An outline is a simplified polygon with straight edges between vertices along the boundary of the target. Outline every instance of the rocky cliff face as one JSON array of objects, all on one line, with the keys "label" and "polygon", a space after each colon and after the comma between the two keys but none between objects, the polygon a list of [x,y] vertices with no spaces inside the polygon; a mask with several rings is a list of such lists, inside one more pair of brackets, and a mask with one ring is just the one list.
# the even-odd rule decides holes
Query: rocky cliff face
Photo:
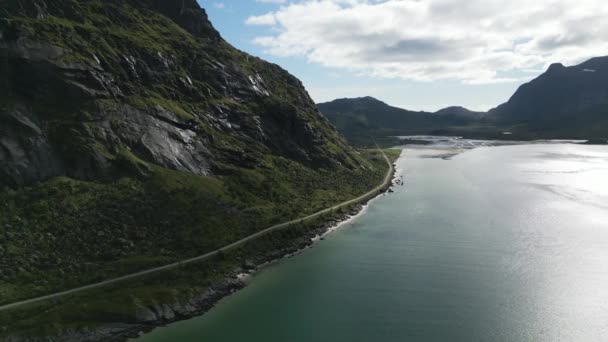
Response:
[{"label": "rocky cliff face", "polygon": [[223,165],[255,166],[257,157],[269,153],[286,157],[312,167],[357,167],[353,152],[319,112],[300,82],[281,68],[234,49],[221,38],[195,0],[4,0],[0,10],[0,186],[19,186],[61,175],[82,179],[108,179],[125,173],[146,174],[139,160],[168,168],[202,175],[221,174]]}]

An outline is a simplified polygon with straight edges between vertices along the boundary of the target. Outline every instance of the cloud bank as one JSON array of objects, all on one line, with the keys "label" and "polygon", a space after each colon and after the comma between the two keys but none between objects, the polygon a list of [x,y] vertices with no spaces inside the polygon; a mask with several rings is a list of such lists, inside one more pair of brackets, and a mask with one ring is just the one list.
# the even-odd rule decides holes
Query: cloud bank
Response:
[{"label": "cloud bank", "polygon": [[277,56],[304,56],[311,62],[325,66],[383,78],[399,78],[411,80],[430,81],[441,79],[453,79],[465,83],[478,84],[517,81],[516,75],[536,70],[553,62],[576,63],[590,57],[608,54],[608,8],[603,0],[389,0],[382,1],[361,0],[303,0],[287,2],[275,11],[247,18],[247,24],[271,27],[272,34],[255,38],[255,43],[263,47],[267,53]]}]

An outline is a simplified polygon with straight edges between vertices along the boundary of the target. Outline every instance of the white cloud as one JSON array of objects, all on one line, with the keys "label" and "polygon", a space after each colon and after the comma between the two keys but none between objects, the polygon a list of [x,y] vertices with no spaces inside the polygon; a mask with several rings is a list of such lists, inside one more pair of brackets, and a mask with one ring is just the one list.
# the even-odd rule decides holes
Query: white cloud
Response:
[{"label": "white cloud", "polygon": [[213,6],[218,9],[223,9],[225,8],[225,4],[221,2],[215,2],[214,1]]},{"label": "white cloud", "polygon": [[576,63],[590,57],[608,54],[608,41],[604,38],[608,29],[608,9],[603,0],[465,0],[302,0],[286,4],[275,11],[246,19],[248,25],[265,25],[273,28],[270,35],[255,38],[255,43],[265,48],[267,52],[276,56],[305,56],[309,61],[326,66],[384,78],[398,78],[420,80],[453,79],[472,84],[522,81],[517,77],[503,76],[515,72],[524,72],[546,66],[552,62]]},{"label": "white cloud", "polygon": [[251,25],[276,25],[276,19],[274,13],[269,13],[262,15],[258,16],[254,16],[247,18],[246,23],[246,24]]}]

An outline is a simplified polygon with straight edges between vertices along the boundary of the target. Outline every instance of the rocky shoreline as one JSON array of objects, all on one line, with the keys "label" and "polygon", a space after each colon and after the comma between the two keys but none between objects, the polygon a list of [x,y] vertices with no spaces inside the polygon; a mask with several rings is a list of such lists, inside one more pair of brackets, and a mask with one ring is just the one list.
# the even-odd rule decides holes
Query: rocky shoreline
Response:
[{"label": "rocky shoreline", "polygon": [[136,323],[118,323],[107,324],[89,329],[69,330],[54,338],[37,339],[25,338],[18,336],[6,338],[6,342],[26,342],[53,341],[78,342],[86,341],[95,342],[99,341],[124,342],[141,336],[159,327],[200,316],[210,310],[222,299],[245,287],[247,283],[247,279],[267,266],[284,258],[291,257],[311,247],[325,236],[361,213],[367,206],[369,202],[387,193],[392,193],[392,187],[401,184],[394,164],[391,183],[376,196],[351,207],[347,212],[337,213],[330,219],[309,229],[306,233],[295,240],[287,246],[277,250],[272,250],[244,261],[240,267],[227,273],[222,281],[218,282],[185,303],[160,303],[153,306],[140,306],[136,313]]},{"label": "rocky shoreline", "polygon": [[[348,212],[337,214],[330,220],[312,228],[295,243],[280,250],[271,251],[262,256],[244,262],[241,270],[235,270],[226,276],[222,282],[212,287],[198,297],[193,299],[186,307],[192,310],[184,311],[177,308],[174,315],[164,316],[165,310],[159,308],[156,313],[161,313],[160,317],[143,325],[130,327],[119,334],[115,334],[107,341],[116,342],[124,342],[131,338],[139,337],[159,327],[179,321],[193,318],[202,315],[212,308],[222,299],[245,287],[247,278],[262,270],[264,267],[279,261],[284,258],[292,257],[311,247],[326,235],[357,216],[368,206],[369,202],[387,193],[392,193],[392,186],[401,184],[396,171],[394,171],[390,185],[376,196],[351,208]],[[393,163],[393,170],[396,170],[396,163]]]},{"label": "rocky shoreline", "polygon": [[[216,305],[222,299],[245,287],[249,278],[264,268],[281,260],[298,254],[322,240],[324,236],[362,212],[370,201],[365,202],[355,206],[347,212],[335,217],[328,221],[313,228],[306,234],[299,238],[297,242],[279,250],[275,250],[253,259],[245,261],[240,269],[235,270],[226,276],[222,282],[210,288],[198,297],[192,299],[188,305],[179,307],[167,312],[165,305],[154,310],[149,310],[149,314],[156,315],[156,319],[141,325],[130,327],[123,332],[115,335],[107,341],[122,342],[138,337],[155,329],[178,321],[190,319],[204,314]],[[377,196],[388,193],[389,187],[382,193]]]}]

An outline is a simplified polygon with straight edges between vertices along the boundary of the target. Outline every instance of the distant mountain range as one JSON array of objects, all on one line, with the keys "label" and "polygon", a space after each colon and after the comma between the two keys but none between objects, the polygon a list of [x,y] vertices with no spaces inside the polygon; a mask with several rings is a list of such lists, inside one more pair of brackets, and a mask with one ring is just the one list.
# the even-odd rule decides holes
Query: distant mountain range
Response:
[{"label": "distant mountain range", "polygon": [[547,71],[532,81],[521,86],[507,102],[487,112],[475,112],[462,107],[449,107],[433,113],[411,111],[395,107],[370,97],[347,99],[340,99],[318,105],[320,109],[338,129],[355,144],[364,141],[371,135],[379,137],[391,135],[432,134],[462,135],[467,137],[525,139],[546,138],[564,138],[601,139],[608,138],[608,57],[597,57],[576,66],[566,67],[561,64],[552,64]]},{"label": "distant mountain range", "polygon": [[369,136],[381,137],[395,135],[424,134],[438,133],[448,128],[468,126],[482,119],[486,113],[474,112],[462,107],[449,107],[434,113],[419,111],[413,111],[391,106],[372,97],[361,97],[363,98],[339,99],[326,103],[317,104],[320,110],[353,144],[366,144],[370,141]]}]

